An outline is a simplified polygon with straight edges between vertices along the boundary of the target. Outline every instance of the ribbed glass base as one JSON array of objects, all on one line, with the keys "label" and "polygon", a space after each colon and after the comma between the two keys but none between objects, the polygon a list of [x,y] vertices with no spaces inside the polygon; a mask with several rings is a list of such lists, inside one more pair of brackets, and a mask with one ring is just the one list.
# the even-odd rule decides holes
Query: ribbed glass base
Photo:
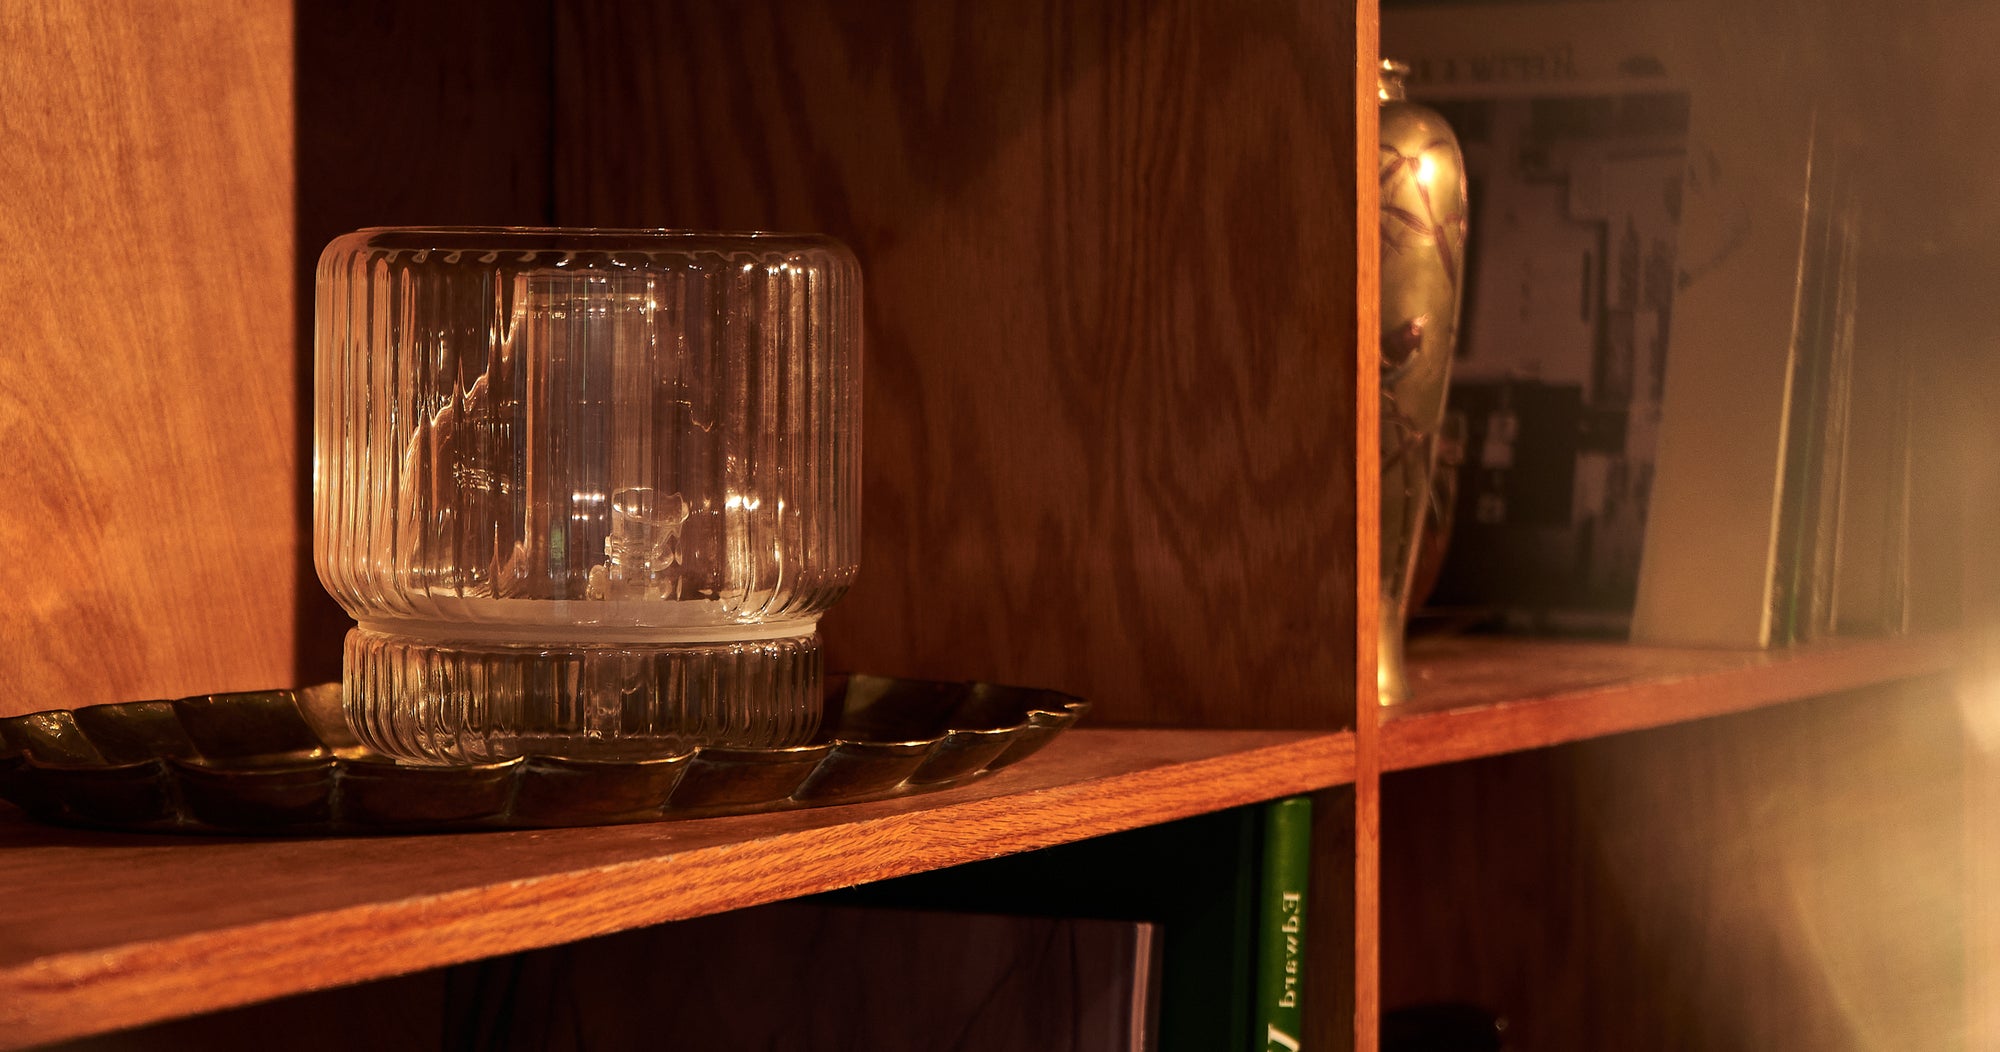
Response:
[{"label": "ribbed glass base", "polygon": [[347,637],[344,666],[345,706],[349,723],[362,742],[392,757],[426,763],[486,762],[527,754],[626,760],[671,754],[704,744],[764,749],[805,743],[818,728],[823,701],[821,652],[816,634],[734,643],[574,645],[440,643],[356,628]]}]

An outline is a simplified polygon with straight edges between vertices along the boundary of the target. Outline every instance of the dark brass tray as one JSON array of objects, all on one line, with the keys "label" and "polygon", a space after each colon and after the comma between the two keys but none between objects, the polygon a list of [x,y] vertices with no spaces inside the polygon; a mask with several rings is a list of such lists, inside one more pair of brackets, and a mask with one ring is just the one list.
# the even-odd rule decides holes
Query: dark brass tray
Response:
[{"label": "dark brass tray", "polygon": [[638,762],[533,755],[495,763],[452,767],[405,764],[377,754],[353,738],[341,713],[338,684],[283,691],[219,694],[39,712],[0,720],[0,795],[42,822],[133,831],[324,835],[565,826],[636,822],[824,806],[904,795],[958,785],[1026,758],[1083,715],[1088,703],[1059,692],[976,683],[943,683],[858,676],[830,678],[822,741],[796,747],[767,749],[706,748]]}]

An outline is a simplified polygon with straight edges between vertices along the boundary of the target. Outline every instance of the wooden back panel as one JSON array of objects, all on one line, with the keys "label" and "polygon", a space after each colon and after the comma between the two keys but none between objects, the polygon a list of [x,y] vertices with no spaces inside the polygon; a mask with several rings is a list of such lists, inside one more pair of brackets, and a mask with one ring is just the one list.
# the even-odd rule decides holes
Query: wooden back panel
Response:
[{"label": "wooden back panel", "polygon": [[[546,225],[551,221],[549,199],[551,79],[550,0],[439,0],[417,4],[391,0],[350,0],[339,4],[299,3],[297,15],[297,282],[302,308],[298,314],[299,463],[309,465],[315,268],[318,256],[328,240],[361,227],[401,225]],[[326,594],[311,565],[310,478],[303,478],[296,494],[302,525],[297,681],[307,683],[339,678],[342,639],[353,622]]]},{"label": "wooden back panel", "polygon": [[1099,723],[1329,728],[1352,722],[1354,638],[1354,179],[1353,12],[1331,4],[1178,5],[1152,0],[1044,0],[1028,4],[775,2],[658,4],[599,0],[557,6],[555,215],[563,224],[821,230],[849,241],[867,272],[865,537],[861,581],[825,623],[834,665],[916,676],[996,679],[1069,689],[1095,700]]},{"label": "wooden back panel", "polygon": [[7,323],[0,363],[0,693],[0,713],[207,691],[279,686],[291,682],[298,533],[295,512],[291,4],[282,0],[229,0],[176,7],[170,16],[136,0],[82,5],[11,5],[0,17],[0,124],[7,145],[0,153],[0,315]]},{"label": "wooden back panel", "polygon": [[1098,699],[1103,722],[1336,727],[1352,720],[1353,528],[1351,88],[1335,57],[1351,53],[1352,23],[1324,11],[1178,11],[1160,3],[917,6],[855,14],[835,5],[741,7],[512,3],[467,46],[453,48],[455,14],[300,11],[295,99],[290,5],[239,1],[157,24],[136,11],[12,16],[8,182],[24,205],[0,217],[1,285],[19,349],[0,362],[0,427],[8,437],[0,537],[17,557],[0,573],[3,711],[286,683],[329,675],[341,620],[318,593],[304,527],[309,268],[324,238],[364,222],[546,222],[828,229],[860,249],[871,276],[867,544],[863,583],[827,626],[837,664],[944,678],[985,677],[1061,686]]}]

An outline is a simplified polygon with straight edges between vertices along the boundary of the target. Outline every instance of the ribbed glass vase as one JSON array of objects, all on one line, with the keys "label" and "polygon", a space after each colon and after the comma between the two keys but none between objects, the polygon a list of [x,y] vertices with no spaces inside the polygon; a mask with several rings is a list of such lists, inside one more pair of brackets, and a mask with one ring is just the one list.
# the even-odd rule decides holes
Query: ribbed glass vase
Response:
[{"label": "ribbed glass vase", "polygon": [[632,759],[707,744],[765,747],[802,742],[816,729],[822,687],[816,623],[856,574],[860,486],[861,276],[853,255],[832,239],[810,236],[597,230],[380,228],[340,237],[323,252],[317,278],[314,553],[321,581],[358,623],[347,643],[344,675],[350,724],[367,744],[410,761],[475,762],[528,753]]}]

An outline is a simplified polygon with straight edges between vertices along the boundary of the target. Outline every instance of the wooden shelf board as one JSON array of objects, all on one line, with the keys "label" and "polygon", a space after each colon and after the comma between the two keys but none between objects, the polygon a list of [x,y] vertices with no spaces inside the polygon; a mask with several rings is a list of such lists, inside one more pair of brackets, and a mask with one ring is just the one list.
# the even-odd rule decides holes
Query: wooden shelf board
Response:
[{"label": "wooden shelf board", "polygon": [[1085,729],[1067,734],[1021,765],[951,791],[843,807],[646,825],[420,836],[302,839],[139,836],[36,827],[10,811],[0,825],[0,1048],[19,1048],[768,902],[1083,839],[1353,780],[1352,733]]},{"label": "wooden shelf board", "polygon": [[1660,647],[1613,643],[1485,638],[1421,639],[1411,644],[1412,699],[1385,712],[1380,734],[1384,770],[1408,769],[1644,729],[1943,672],[1955,665],[1961,648],[1956,634],[1937,633],[1880,639],[1846,640],[1789,648],[1752,651]]}]

